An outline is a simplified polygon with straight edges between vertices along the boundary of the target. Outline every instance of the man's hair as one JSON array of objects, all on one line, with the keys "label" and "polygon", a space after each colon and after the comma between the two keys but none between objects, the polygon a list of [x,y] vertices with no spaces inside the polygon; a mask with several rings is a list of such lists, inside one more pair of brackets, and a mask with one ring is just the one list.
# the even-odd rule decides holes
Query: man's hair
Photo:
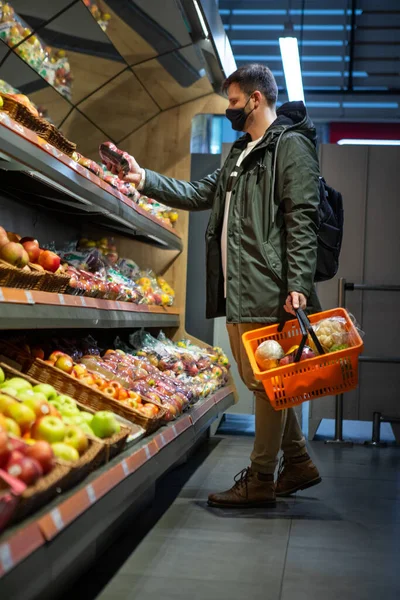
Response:
[{"label": "man's hair", "polygon": [[276,104],[278,96],[278,88],[274,76],[269,68],[260,64],[248,64],[240,67],[225,80],[222,87],[222,92],[227,93],[229,86],[234,83],[238,84],[242,91],[249,95],[257,90],[263,94],[267,101],[268,105],[272,107]]}]

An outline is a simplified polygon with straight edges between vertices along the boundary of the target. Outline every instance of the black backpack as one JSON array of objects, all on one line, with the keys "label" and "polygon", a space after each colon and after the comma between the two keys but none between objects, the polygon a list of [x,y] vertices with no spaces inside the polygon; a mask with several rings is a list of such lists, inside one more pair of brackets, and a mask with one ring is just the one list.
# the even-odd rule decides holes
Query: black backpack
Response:
[{"label": "black backpack", "polygon": [[343,199],[341,193],[326,184],[324,177],[320,177],[319,183],[320,201],[319,207],[320,223],[318,234],[318,240],[317,263],[315,277],[316,282],[326,281],[332,279],[337,273],[339,266],[339,258],[343,236],[344,218]]},{"label": "black backpack", "polygon": [[[318,235],[317,265],[314,280],[318,282],[326,281],[334,278],[337,273],[339,266],[339,258],[343,236],[344,218],[343,199],[341,193],[326,184],[324,177],[319,177],[319,184],[320,197],[319,210],[320,225]],[[275,190],[275,183],[278,146],[284,132],[283,130],[278,139],[275,148],[273,167],[273,176],[272,189]]]}]

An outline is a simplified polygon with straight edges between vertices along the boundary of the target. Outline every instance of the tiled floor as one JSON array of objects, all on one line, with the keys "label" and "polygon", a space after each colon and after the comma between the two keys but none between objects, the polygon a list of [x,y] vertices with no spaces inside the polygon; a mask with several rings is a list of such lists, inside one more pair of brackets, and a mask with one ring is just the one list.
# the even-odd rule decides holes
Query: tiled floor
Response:
[{"label": "tiled floor", "polygon": [[313,600],[400,600],[400,450],[396,448],[372,449],[357,446],[351,449],[331,448],[318,441],[311,444],[311,452],[325,479],[321,485],[300,494],[296,498],[282,500],[276,509],[267,509],[232,511],[207,508],[206,501],[208,493],[231,486],[233,475],[247,465],[252,439],[248,437],[227,436],[214,438],[198,451],[188,464],[169,474],[160,485],[155,506],[128,528],[125,537],[112,547],[97,566],[77,587],[85,590],[85,599],[112,600]]}]

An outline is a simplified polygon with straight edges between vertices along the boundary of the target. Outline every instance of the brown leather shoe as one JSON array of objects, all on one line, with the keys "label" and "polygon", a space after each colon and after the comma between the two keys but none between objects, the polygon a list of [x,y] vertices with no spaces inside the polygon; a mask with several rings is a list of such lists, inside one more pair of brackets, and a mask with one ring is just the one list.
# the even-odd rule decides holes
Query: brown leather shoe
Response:
[{"label": "brown leather shoe", "polygon": [[266,475],[253,471],[250,466],[235,476],[235,483],[232,488],[227,491],[210,495],[208,499],[208,504],[213,507],[232,508],[243,508],[272,507],[276,506],[275,487],[273,475]]},{"label": "brown leather shoe", "polygon": [[289,458],[282,457],[281,461],[276,488],[276,496],[282,497],[291,495],[298,491],[310,488],[320,483],[322,480],[317,468],[307,454],[303,457]]}]

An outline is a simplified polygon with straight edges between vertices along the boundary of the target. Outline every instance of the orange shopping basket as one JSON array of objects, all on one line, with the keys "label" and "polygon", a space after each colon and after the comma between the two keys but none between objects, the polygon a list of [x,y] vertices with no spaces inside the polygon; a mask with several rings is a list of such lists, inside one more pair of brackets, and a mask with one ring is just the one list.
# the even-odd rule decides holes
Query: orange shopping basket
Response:
[{"label": "orange shopping basket", "polygon": [[[262,382],[268,397],[275,410],[281,410],[298,405],[306,401],[330,395],[341,394],[357,387],[358,383],[358,359],[363,349],[363,342],[346,309],[338,308],[311,315],[309,319],[302,310],[298,310],[296,319],[286,322],[283,328],[278,324],[244,333],[242,339],[256,379]],[[308,332],[311,336],[321,354],[316,357],[265,371],[260,371],[255,358],[255,353],[259,345],[266,340],[274,340],[280,343],[285,353],[294,345],[300,345],[301,351],[308,338]],[[316,337],[311,325],[327,318],[340,317],[344,319],[346,323],[345,327],[349,335],[349,348],[325,354]],[[302,355],[300,350],[296,359]]]}]

